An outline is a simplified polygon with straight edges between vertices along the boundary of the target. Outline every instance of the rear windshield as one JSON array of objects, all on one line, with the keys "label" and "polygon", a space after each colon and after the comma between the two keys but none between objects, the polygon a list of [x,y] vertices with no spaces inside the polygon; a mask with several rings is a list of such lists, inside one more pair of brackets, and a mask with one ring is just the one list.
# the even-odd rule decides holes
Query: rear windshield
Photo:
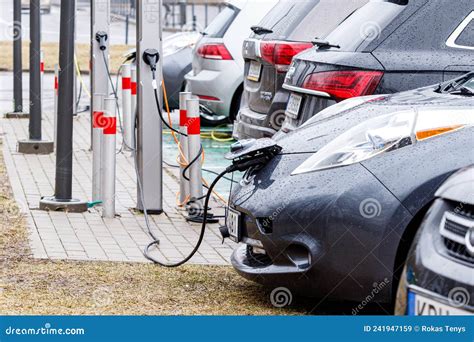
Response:
[{"label": "rear windshield", "polygon": [[370,0],[304,0],[300,1],[282,0],[264,17],[259,26],[270,29],[274,32],[263,36],[254,34],[252,38],[262,38],[266,40],[312,41],[315,37],[321,38],[325,36],[336,28],[338,24],[353,12]]},{"label": "rear windshield", "polygon": [[473,18],[467,25],[457,38],[455,42],[455,44],[459,47],[474,47],[474,12],[472,12],[470,16]]},{"label": "rear windshield", "polygon": [[406,7],[407,1],[390,1],[372,0],[364,6],[357,10],[351,15],[333,31],[325,39],[333,45],[340,45],[339,51],[361,51],[373,41],[379,38],[382,32]]},{"label": "rear windshield", "polygon": [[231,5],[227,4],[224,8],[214,19],[206,28],[203,33],[206,36],[213,38],[223,38],[228,29],[238,14],[239,13],[239,9]]}]

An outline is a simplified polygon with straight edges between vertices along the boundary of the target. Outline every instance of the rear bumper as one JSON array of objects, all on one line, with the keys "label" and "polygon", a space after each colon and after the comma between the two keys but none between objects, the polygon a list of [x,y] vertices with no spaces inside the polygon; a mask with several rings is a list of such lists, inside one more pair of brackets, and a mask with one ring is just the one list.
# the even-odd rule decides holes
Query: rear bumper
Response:
[{"label": "rear bumper", "polygon": [[242,82],[242,71],[234,61],[225,61],[228,65],[222,70],[202,70],[198,73],[194,75],[193,72],[189,73],[185,76],[189,91],[196,95],[208,96],[220,99],[215,101],[205,100],[200,100],[201,104],[217,115],[229,116],[233,98],[236,90]]},{"label": "rear bumper", "polygon": [[266,114],[262,114],[253,112],[250,108],[246,107],[240,109],[237,119],[234,124],[233,137],[238,140],[254,138],[258,139],[266,137],[271,137],[277,132],[268,126],[268,117]]},{"label": "rear bumper", "polygon": [[281,90],[276,93],[268,113],[264,114],[255,112],[250,109],[248,105],[241,108],[234,125],[234,130],[233,134],[234,138],[239,140],[253,138],[257,139],[267,137],[271,137],[277,132],[285,118],[285,111],[289,97],[289,93],[285,90]]}]

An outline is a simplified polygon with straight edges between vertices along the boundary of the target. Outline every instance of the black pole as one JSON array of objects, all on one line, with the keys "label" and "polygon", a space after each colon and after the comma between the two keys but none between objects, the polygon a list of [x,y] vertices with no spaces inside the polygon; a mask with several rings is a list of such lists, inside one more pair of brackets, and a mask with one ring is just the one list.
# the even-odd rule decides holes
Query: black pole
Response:
[{"label": "black pole", "polygon": [[29,92],[30,98],[30,109],[29,132],[29,136],[30,140],[41,140],[41,74],[40,70],[41,56],[41,34],[40,23],[41,17],[40,0],[30,0],[30,88]]},{"label": "black pole", "polygon": [[60,23],[59,83],[58,98],[57,133],[56,165],[55,195],[52,197],[42,197],[40,204],[40,210],[54,211],[61,210],[65,210],[69,212],[85,212],[88,208],[87,202],[72,198],[73,131],[74,97],[74,63],[75,21],[75,4],[76,0],[61,0]]},{"label": "black pole", "polygon": [[58,102],[57,135],[56,173],[55,192],[55,198],[58,200],[70,200],[72,197],[72,175],[73,119],[74,90],[74,59],[75,1],[67,0],[61,0],[60,27],[59,86]]},{"label": "black pole", "polygon": [[125,30],[125,44],[128,45],[129,35],[129,14],[126,15]]},{"label": "black pole", "polygon": [[14,112],[23,112],[22,85],[22,35],[21,12],[21,1],[13,0],[13,10],[14,30],[13,34],[14,40],[13,45],[14,61],[13,59],[14,71]]}]

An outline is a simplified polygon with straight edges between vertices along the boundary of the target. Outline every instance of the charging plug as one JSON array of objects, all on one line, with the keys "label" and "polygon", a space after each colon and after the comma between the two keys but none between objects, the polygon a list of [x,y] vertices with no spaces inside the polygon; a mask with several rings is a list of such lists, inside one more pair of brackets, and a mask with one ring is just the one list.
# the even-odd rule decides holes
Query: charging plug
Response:
[{"label": "charging plug", "polygon": [[152,71],[156,71],[158,62],[160,57],[159,52],[155,49],[146,49],[143,53],[143,59],[146,64],[149,65]]},{"label": "charging plug", "polygon": [[95,38],[96,40],[99,44],[99,48],[103,51],[107,49],[106,41],[108,40],[108,36],[106,32],[102,31],[98,31],[96,34]]}]

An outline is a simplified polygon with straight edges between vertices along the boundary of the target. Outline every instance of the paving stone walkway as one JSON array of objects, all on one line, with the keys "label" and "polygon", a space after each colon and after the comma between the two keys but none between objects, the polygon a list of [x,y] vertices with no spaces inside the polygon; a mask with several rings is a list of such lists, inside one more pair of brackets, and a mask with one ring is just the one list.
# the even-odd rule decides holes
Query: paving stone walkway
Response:
[{"label": "paving stone walkway", "polygon": [[[147,233],[144,216],[133,209],[136,204],[136,180],[132,155],[126,152],[117,155],[116,207],[118,216],[114,219],[102,219],[100,209],[94,208],[85,213],[44,212],[38,209],[40,198],[54,194],[55,168],[55,155],[25,155],[17,152],[17,141],[28,138],[28,119],[5,119],[1,117],[0,122],[0,138],[3,142],[3,153],[8,173],[16,200],[27,219],[30,236],[30,244],[35,258],[147,262],[141,251],[152,240]],[[164,181],[164,214],[151,217],[152,228],[162,241],[159,249],[151,254],[168,262],[178,261],[191,250],[198,238],[200,225],[186,222],[183,211],[176,207],[176,196],[179,186],[175,169],[165,168],[163,175]],[[90,150],[89,112],[78,114],[74,121],[73,197],[91,200],[91,185],[92,156]],[[218,230],[218,224],[210,225],[200,250],[190,262],[196,264],[228,264],[233,249],[237,246],[227,240],[223,245]],[[43,99],[43,140],[51,140],[53,133],[53,90],[46,87]],[[0,113],[7,112],[12,106],[11,73],[0,73]],[[216,214],[223,214],[222,204],[215,201],[212,205]],[[45,84],[52,83],[51,75],[45,75]],[[24,98],[28,98],[27,92]]]}]

